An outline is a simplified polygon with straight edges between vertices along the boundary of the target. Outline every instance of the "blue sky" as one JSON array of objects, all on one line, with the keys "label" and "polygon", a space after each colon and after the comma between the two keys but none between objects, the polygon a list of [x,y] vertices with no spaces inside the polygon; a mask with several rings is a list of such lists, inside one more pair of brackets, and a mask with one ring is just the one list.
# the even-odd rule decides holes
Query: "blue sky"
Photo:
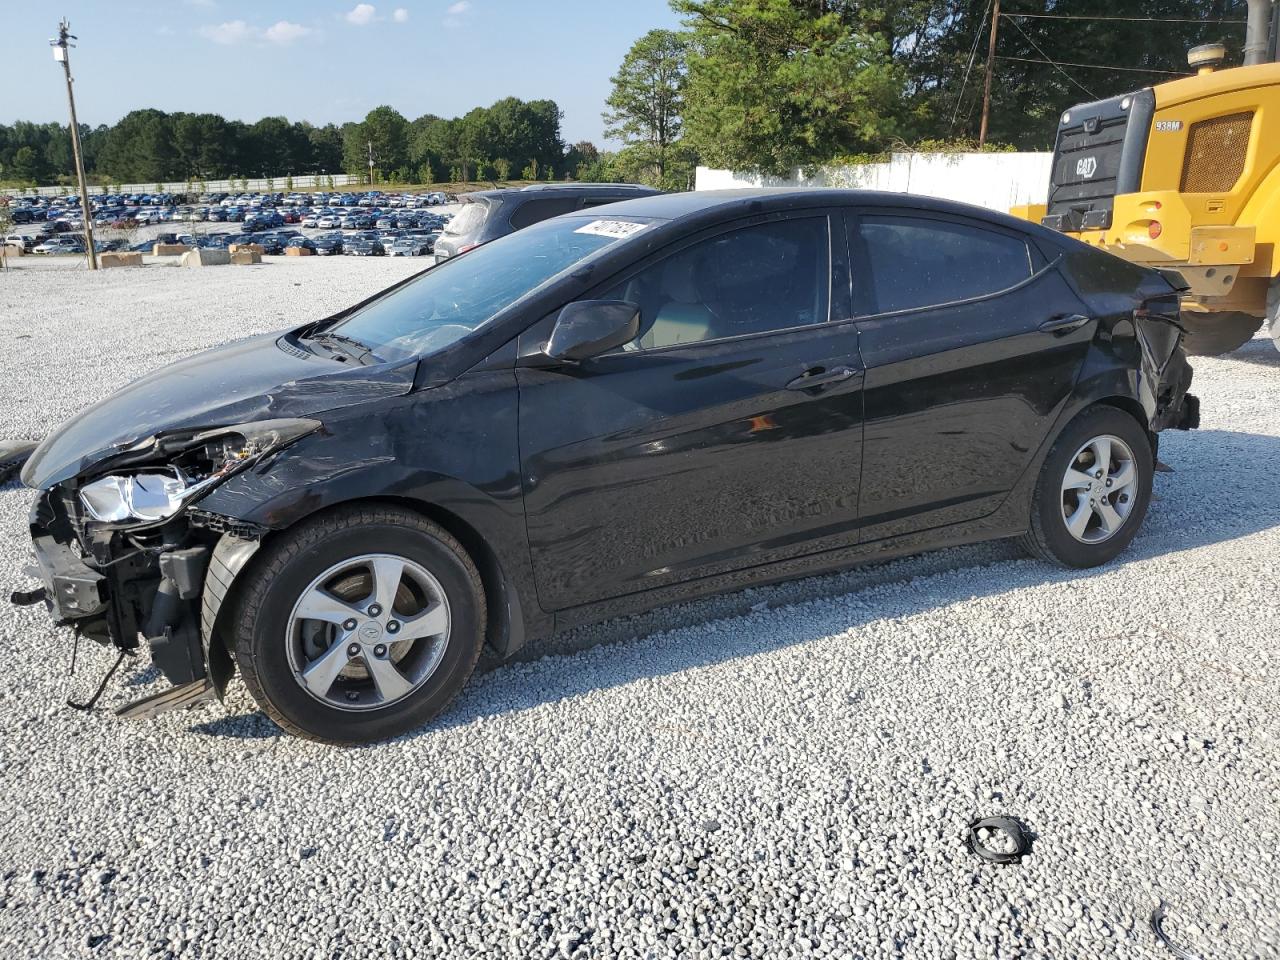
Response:
[{"label": "blue sky", "polygon": [[341,0],[3,0],[4,97],[0,98],[0,122],[67,120],[65,89],[47,43],[64,15],[80,40],[72,55],[79,120],[94,125],[113,122],[133,108],[152,107],[167,111],[213,112],[248,121],[275,114],[319,124],[361,119],[370,108],[387,102],[410,119],[429,112],[450,118],[505,96],[555,99],[564,112],[563,133],[568,142],[587,139],[603,145],[602,111],[612,75],[632,42],[649,29],[678,25],[665,0],[398,0],[371,2]]}]

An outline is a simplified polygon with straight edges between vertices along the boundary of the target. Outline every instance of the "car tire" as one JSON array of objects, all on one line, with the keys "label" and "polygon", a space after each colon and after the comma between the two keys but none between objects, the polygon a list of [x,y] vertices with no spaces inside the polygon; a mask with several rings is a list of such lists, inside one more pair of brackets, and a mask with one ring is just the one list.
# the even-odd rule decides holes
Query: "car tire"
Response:
[{"label": "car tire", "polygon": [[[1058,436],[1043,464],[1032,498],[1029,528],[1019,542],[1032,556],[1073,568],[1090,568],[1110,561],[1127,547],[1141,526],[1150,502],[1155,459],[1148,433],[1130,414],[1112,406],[1098,405],[1081,412]],[[1106,457],[1105,475],[1099,464],[1100,457]]]},{"label": "car tire", "polygon": [[1273,279],[1269,285],[1267,299],[1267,332],[1277,350],[1280,350],[1280,280]]},{"label": "car tire", "polygon": [[[487,623],[483,587],[477,568],[461,545],[445,530],[413,511],[383,504],[344,507],[314,518],[269,540],[248,570],[234,613],[235,657],[245,684],[261,709],[284,730],[302,737],[335,744],[357,744],[387,739],[421,726],[442,712],[466,684],[481,652]],[[376,602],[390,597],[386,610]]]},{"label": "car tire", "polygon": [[1240,312],[1228,312],[1208,313],[1183,309],[1180,320],[1186,331],[1181,342],[1186,354],[1193,356],[1219,356],[1231,353],[1249,341],[1263,325],[1263,318]]}]

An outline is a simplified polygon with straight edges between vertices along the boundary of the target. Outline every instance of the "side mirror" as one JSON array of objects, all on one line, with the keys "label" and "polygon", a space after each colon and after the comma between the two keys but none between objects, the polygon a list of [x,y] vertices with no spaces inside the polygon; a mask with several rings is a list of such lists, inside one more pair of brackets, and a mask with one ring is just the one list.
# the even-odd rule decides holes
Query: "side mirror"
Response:
[{"label": "side mirror", "polygon": [[631,302],[598,300],[569,303],[560,312],[545,348],[545,353],[552,359],[566,361],[579,361],[598,355],[635,339],[639,334],[641,315],[639,305]]}]

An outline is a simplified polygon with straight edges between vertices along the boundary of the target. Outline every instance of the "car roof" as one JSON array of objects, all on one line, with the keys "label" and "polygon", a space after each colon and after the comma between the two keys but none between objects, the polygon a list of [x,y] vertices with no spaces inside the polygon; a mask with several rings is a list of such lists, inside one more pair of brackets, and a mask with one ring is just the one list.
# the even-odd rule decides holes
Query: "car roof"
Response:
[{"label": "car roof", "polygon": [[[945,213],[983,220],[1008,228],[1056,237],[1060,235],[1032,223],[983,207],[927,196],[884,191],[845,189],[760,188],[669,193],[624,200],[608,205],[609,214],[672,220],[706,214],[708,219],[729,219],[734,216],[822,206],[889,206],[929,212]],[[602,207],[570,215],[599,214]]]},{"label": "car roof", "polygon": [[610,193],[628,197],[633,195],[638,197],[660,195],[660,191],[643,185],[629,184],[565,182],[561,183],[531,184],[521,188],[503,188],[465,193],[458,198],[462,201],[481,199],[504,199],[519,198],[532,199],[541,194],[565,195]]}]

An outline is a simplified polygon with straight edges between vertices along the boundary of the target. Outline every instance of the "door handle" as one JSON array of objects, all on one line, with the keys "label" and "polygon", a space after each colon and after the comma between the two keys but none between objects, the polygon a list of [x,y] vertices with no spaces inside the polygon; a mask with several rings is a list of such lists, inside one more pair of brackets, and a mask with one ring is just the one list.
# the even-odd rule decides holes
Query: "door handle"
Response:
[{"label": "door handle", "polygon": [[790,390],[803,390],[844,381],[854,377],[859,373],[857,369],[845,366],[839,366],[828,369],[820,367],[814,367],[787,383],[786,388]]},{"label": "door handle", "polygon": [[1056,336],[1061,336],[1081,328],[1091,322],[1092,318],[1081,314],[1069,314],[1056,316],[1039,325],[1039,331],[1052,333]]}]

